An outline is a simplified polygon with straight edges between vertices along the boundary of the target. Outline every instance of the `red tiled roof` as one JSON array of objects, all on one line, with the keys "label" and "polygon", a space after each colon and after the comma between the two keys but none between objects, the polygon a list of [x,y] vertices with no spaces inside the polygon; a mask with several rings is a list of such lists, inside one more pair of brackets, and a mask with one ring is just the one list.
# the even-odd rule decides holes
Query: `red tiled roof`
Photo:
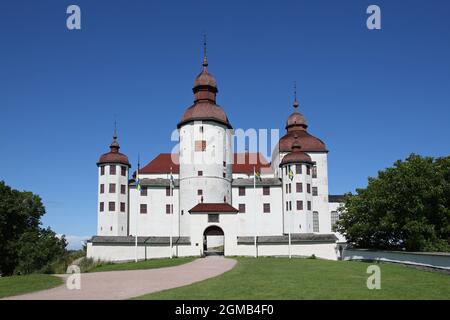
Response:
[{"label": "red tiled roof", "polygon": [[239,211],[240,210],[238,210],[227,203],[200,203],[195,206],[192,209],[188,210],[191,213],[213,212],[218,213],[224,213],[226,212],[231,213],[235,213]]},{"label": "red tiled roof", "polygon": [[294,142],[295,138],[295,134],[297,134],[299,143],[303,152],[327,152],[325,144],[323,141],[313,136],[304,130],[294,130],[296,131],[289,132],[281,138],[278,144],[275,148],[279,148],[280,152],[292,152],[292,146]]},{"label": "red tiled roof", "polygon": [[[252,174],[254,166],[257,172],[267,172],[272,170],[270,165],[261,153],[235,153],[234,156],[232,168],[233,173],[243,173]],[[145,166],[139,170],[139,174],[153,174],[170,173],[170,169],[172,166],[172,172],[177,174],[179,171],[179,158],[178,154],[161,153]]]},{"label": "red tiled roof", "polygon": [[178,154],[161,153],[151,161],[145,166],[139,170],[139,174],[151,174],[170,173],[172,167],[172,172],[178,174],[179,172],[179,158]]}]

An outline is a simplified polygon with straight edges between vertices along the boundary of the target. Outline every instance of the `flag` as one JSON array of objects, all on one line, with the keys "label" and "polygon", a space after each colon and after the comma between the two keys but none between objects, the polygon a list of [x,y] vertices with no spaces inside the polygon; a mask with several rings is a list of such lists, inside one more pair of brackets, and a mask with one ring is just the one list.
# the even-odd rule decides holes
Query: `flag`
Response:
[{"label": "flag", "polygon": [[291,171],[291,166],[289,166],[288,175],[289,178],[292,182],[294,175],[294,174],[292,170]]},{"label": "flag", "polygon": [[174,178],[171,172],[170,177],[170,185],[173,190],[174,188]]},{"label": "flag", "polygon": [[137,190],[140,191],[141,191],[141,187],[140,180],[141,179],[137,178]]},{"label": "flag", "polygon": [[261,174],[260,172],[255,172],[255,178],[260,181],[262,181]]}]

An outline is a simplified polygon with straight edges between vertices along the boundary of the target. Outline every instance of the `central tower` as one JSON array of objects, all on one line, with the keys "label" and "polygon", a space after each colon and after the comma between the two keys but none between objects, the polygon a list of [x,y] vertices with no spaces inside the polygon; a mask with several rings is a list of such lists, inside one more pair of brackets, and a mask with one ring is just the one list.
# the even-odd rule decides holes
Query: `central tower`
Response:
[{"label": "central tower", "polygon": [[224,111],[216,102],[216,96],[218,92],[217,82],[208,69],[208,63],[206,53],[206,41],[204,47],[204,54],[201,73],[195,79],[193,89],[195,103],[186,110],[177,126],[179,132],[180,190],[180,236],[186,236],[190,235],[189,210],[199,203],[231,203],[232,157],[231,143],[232,135],[231,131],[232,127]]}]

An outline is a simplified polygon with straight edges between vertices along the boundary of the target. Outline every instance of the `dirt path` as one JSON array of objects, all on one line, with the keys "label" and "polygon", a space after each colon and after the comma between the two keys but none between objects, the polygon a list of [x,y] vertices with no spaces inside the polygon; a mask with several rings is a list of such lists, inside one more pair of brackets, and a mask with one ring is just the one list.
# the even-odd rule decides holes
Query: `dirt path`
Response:
[{"label": "dirt path", "polygon": [[[87,300],[98,299],[102,300],[119,299],[128,299],[145,294],[182,286],[214,277],[232,269],[237,264],[235,260],[222,257],[213,257],[200,258],[192,262],[177,266],[164,268],[143,270],[117,271],[90,273],[81,274],[81,290],[68,290],[65,284],[55,288],[27,294],[5,298],[5,299],[22,300]],[[65,278],[68,276],[61,276]]]}]

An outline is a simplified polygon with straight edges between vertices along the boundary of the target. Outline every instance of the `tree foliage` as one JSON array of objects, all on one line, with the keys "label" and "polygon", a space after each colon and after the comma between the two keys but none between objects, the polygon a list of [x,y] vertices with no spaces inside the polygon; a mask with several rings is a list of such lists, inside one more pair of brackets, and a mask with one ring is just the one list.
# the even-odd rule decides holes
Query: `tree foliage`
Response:
[{"label": "tree foliage", "polygon": [[358,247],[368,248],[416,251],[450,251],[450,157],[435,158],[419,156],[412,154],[404,161],[397,161],[394,166],[378,173],[378,178],[369,178],[367,189],[356,189],[356,195],[350,194],[345,195],[345,206],[340,209],[341,213],[340,219],[336,225],[336,230],[344,235],[348,241]]},{"label": "tree foliage", "polygon": [[44,229],[40,227],[40,219],[46,213],[40,197],[30,192],[22,192],[13,189],[8,186],[1,180],[0,182],[0,274],[7,275],[15,273],[29,273],[41,270],[55,259],[66,252],[65,248],[66,244],[64,237],[58,238],[54,232],[49,229]]}]

